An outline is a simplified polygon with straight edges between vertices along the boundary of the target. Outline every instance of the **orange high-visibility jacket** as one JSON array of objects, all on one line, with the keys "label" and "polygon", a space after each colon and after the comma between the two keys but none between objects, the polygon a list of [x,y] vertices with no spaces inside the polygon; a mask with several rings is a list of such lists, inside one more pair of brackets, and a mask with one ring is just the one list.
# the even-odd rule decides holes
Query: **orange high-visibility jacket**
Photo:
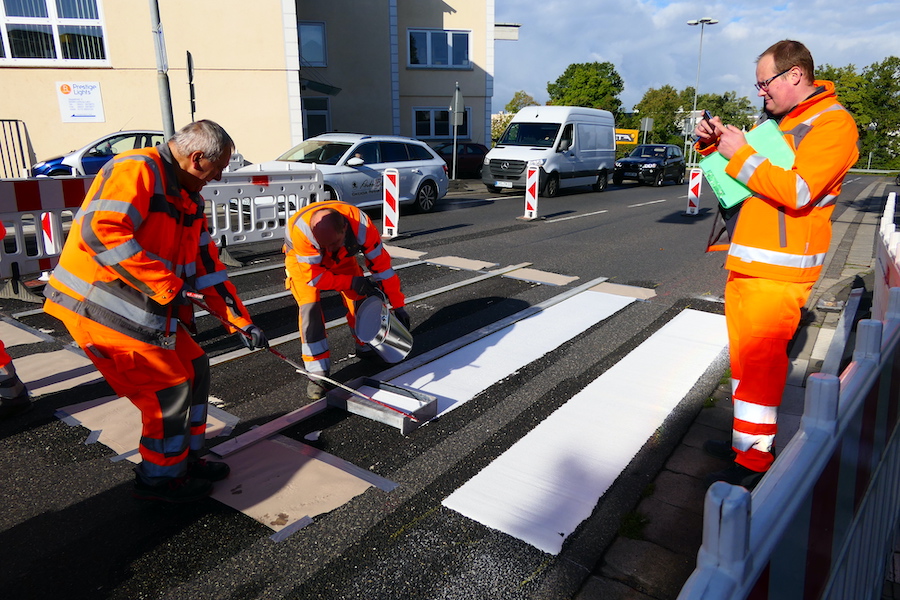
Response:
[{"label": "orange high-visibility jacket", "polygon": [[237,295],[208,230],[202,196],[183,190],[178,184],[173,159],[167,145],[124,152],[108,162],[94,180],[83,204],[74,219],[59,261],[47,285],[45,311],[64,321],[72,312],[141,341],[163,347],[172,346],[178,321],[193,325],[193,306],[185,304],[172,305],[184,284],[204,293],[208,306],[241,327],[251,323],[249,315]]},{"label": "orange high-visibility jacket", "polygon": [[[399,278],[391,266],[391,258],[383,246],[380,235],[366,214],[354,206],[341,201],[325,201],[311,204],[297,212],[289,219],[285,234],[286,267],[289,277],[321,290],[350,290],[353,276],[337,274],[328,269],[328,264],[340,263],[346,260],[355,260],[356,252],[362,252],[367,267],[372,274],[372,279],[379,282],[393,308],[399,308],[405,305],[405,298],[402,292]],[[329,208],[335,210],[347,219],[349,226],[346,242],[335,257],[324,257],[312,232],[310,221],[315,212]]]},{"label": "orange high-visibility jacket", "polygon": [[[818,280],[831,239],[831,216],[845,175],[858,158],[858,131],[853,118],[838,102],[832,81],[815,81],[821,91],[802,102],[780,119],[779,127],[795,152],[795,162],[790,170],[775,166],[747,144],[730,159],[725,172],[747,185],[754,195],[742,202],[729,242],[711,238],[709,250],[728,249],[725,269],[747,275],[789,282],[813,282]],[[704,154],[712,153],[715,147],[699,149]]]}]

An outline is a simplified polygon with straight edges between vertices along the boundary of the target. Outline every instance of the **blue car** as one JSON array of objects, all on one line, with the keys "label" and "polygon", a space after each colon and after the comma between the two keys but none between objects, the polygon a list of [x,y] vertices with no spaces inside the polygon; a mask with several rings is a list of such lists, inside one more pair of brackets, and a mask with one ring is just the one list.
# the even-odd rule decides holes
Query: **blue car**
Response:
[{"label": "blue car", "polygon": [[32,177],[50,176],[93,175],[99,172],[105,163],[116,154],[133,149],[156,146],[165,142],[164,131],[142,130],[129,130],[116,132],[102,137],[79,149],[62,156],[51,158],[33,165],[32,172]]}]

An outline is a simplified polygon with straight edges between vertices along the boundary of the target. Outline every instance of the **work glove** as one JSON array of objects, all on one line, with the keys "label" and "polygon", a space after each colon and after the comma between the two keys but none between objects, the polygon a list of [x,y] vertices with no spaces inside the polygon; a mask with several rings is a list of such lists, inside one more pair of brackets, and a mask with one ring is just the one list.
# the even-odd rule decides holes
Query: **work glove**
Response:
[{"label": "work glove", "polygon": [[394,309],[394,314],[400,323],[409,331],[411,322],[407,311],[402,307]]},{"label": "work glove", "polygon": [[243,343],[248,350],[254,350],[260,348],[269,348],[269,343],[267,337],[259,327],[253,324],[242,327],[242,331],[249,335],[239,334]]},{"label": "work glove", "polygon": [[379,290],[375,284],[373,284],[371,280],[363,276],[355,276],[351,281],[351,289],[357,294],[361,296],[367,297],[379,294]]}]

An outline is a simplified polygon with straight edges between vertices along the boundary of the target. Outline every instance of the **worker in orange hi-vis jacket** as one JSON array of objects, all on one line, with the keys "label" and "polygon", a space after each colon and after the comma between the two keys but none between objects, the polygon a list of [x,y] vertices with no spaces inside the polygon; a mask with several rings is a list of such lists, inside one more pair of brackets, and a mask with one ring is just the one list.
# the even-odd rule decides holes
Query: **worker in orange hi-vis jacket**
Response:
[{"label": "worker in orange hi-vis jacket", "polygon": [[228,464],[201,459],[205,438],[210,373],[208,356],[190,334],[195,331],[192,300],[202,298],[216,313],[227,314],[230,322],[244,330],[240,338],[250,350],[269,345],[261,329],[255,325],[237,295],[208,230],[201,190],[210,181],[219,180],[235,146],[231,137],[213,121],[199,121],[183,127],[164,145],[121,153],[106,164],[95,179],[74,221],[58,263],[47,285],[45,311],[63,321],[75,341],[83,349],[117,394],[128,397],[141,411],[143,422],[139,446],[142,462],[138,465],[133,493],[136,498],[187,503],[209,495],[213,482],[229,475]]},{"label": "worker in orange hi-vis jacket", "polygon": [[[330,352],[326,336],[324,316],[321,305],[321,290],[338,290],[347,311],[347,319],[352,332],[355,324],[356,303],[381,291],[390,303],[397,318],[407,329],[410,323],[399,278],[391,266],[391,258],[382,244],[380,236],[366,214],[350,204],[339,201],[316,202],[300,210],[289,219],[286,230],[284,251],[286,255],[287,287],[292,293],[299,306],[299,327],[301,335],[304,366],[311,373],[328,376],[331,365]],[[319,399],[327,393],[321,381],[313,377],[308,383],[307,394],[310,399]],[[355,357],[377,359],[375,351],[357,340]],[[371,279],[364,276],[356,256],[361,253],[371,273]]]},{"label": "worker in orange hi-vis jacket", "polygon": [[[5,348],[4,344],[0,340],[0,418],[9,418],[23,413],[31,409],[32,405],[27,388],[18,376],[12,360]],[[6,229],[0,221],[0,241],[6,236]]]},{"label": "worker in orange hi-vis jacket", "polygon": [[774,462],[773,447],[777,426],[777,411],[783,395],[789,364],[787,347],[799,324],[802,310],[822,269],[831,238],[831,216],[846,173],[858,159],[858,132],[853,118],[837,100],[833,82],[815,80],[813,59],[808,49],[797,41],[785,40],[772,45],[758,58],[756,72],[758,95],[764,99],[765,111],[760,122],[773,118],[796,155],[792,169],[775,166],[746,142],[743,132],[717,117],[699,122],[695,130],[698,151],[706,155],[716,150],[728,160],[726,172],[749,188],[753,195],[734,208],[721,210],[708,249],[728,249],[725,267],[729,272],[725,290],[725,309],[728,332],[734,409],[732,440],[709,440],[703,447],[708,453],[734,462],[727,469],[710,475],[709,483],[720,480],[752,489]]}]

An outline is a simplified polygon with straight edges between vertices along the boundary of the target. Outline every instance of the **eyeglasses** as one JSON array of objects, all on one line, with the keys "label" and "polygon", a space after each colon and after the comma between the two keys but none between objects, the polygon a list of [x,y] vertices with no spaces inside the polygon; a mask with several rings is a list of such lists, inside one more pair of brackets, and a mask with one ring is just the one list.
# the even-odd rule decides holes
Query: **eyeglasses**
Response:
[{"label": "eyeglasses", "polygon": [[754,85],[758,91],[767,91],[769,86],[774,80],[783,75],[789,72],[793,67],[793,65],[787,69],[763,81],[757,81]]}]

